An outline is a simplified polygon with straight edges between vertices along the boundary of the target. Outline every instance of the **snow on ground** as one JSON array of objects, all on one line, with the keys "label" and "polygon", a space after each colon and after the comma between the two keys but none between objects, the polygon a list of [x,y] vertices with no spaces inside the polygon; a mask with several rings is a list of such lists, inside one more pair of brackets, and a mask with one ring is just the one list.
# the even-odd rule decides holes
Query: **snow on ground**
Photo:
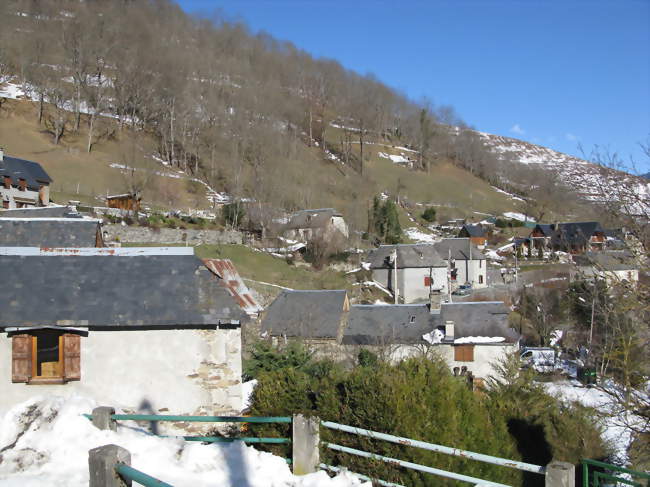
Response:
[{"label": "snow on ground", "polygon": [[394,163],[399,164],[408,163],[411,161],[402,155],[396,155],[388,154],[383,152],[379,152],[378,155],[379,157],[389,159]]},{"label": "snow on ground", "polygon": [[240,442],[207,445],[196,442],[187,442],[177,438],[161,438],[150,435],[132,422],[120,422],[117,432],[98,430],[82,414],[91,412],[97,405],[93,400],[78,396],[66,398],[56,396],[47,398],[40,396],[15,406],[0,417],[0,484],[5,487],[85,487],[89,484],[88,453],[90,449],[109,444],[116,444],[129,450],[133,467],[177,487],[188,486],[240,487],[319,487],[370,486],[347,472],[331,478],[323,471],[299,477],[293,475],[284,459],[266,452],[261,452]]},{"label": "snow on ground", "polygon": [[524,222],[528,221],[532,222],[536,221],[531,217],[518,212],[504,212],[503,216],[510,219],[518,220]]},{"label": "snow on ground", "polygon": [[542,384],[548,393],[567,402],[577,402],[585,406],[595,408],[600,416],[603,429],[603,439],[612,447],[614,457],[612,461],[617,464],[624,465],[629,464],[628,450],[632,441],[631,431],[625,425],[637,421],[642,421],[631,414],[621,413],[608,394],[594,387],[586,387],[576,380],[569,381],[546,383]]},{"label": "snow on ground", "polygon": [[418,243],[432,243],[436,241],[436,236],[422,232],[421,230],[415,227],[408,227],[404,231],[408,238]]},{"label": "snow on ground", "polygon": [[453,340],[455,344],[465,344],[492,343],[497,343],[505,341],[505,337],[495,337],[473,336],[467,336],[469,337],[464,337]]},{"label": "snow on ground", "polygon": [[485,253],[486,257],[491,260],[499,262],[505,260],[505,257],[501,256],[494,250],[486,250]]},{"label": "snow on ground", "polygon": [[525,201],[524,199],[512,193],[507,192],[495,186],[491,186],[492,188],[493,189],[498,192],[504,194],[508,196],[512,199],[518,201]]}]

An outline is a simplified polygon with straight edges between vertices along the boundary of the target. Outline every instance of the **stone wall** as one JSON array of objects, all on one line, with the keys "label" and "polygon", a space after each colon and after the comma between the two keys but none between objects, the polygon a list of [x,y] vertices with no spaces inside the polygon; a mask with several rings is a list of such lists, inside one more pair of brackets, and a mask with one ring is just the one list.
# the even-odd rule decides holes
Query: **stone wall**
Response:
[{"label": "stone wall", "polygon": [[211,244],[242,244],[244,241],[244,233],[233,230],[208,230],[186,229],[156,228],[136,226],[124,226],[120,224],[109,224],[102,227],[104,234],[104,239],[107,244],[112,242],[131,243],[136,244],[140,243],[167,244],[186,244],[190,245]]}]

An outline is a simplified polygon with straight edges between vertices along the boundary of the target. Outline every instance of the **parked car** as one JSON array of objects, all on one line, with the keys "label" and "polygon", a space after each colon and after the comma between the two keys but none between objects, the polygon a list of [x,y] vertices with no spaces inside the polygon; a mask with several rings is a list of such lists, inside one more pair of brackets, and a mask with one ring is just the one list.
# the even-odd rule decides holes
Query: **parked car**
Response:
[{"label": "parked car", "polygon": [[452,292],[453,295],[464,296],[468,295],[472,292],[472,287],[471,283],[467,283],[460,285],[457,289]]},{"label": "parked car", "polygon": [[552,372],[556,367],[556,356],[554,348],[544,347],[526,347],[522,349],[520,356],[523,366],[532,368],[538,372]]}]

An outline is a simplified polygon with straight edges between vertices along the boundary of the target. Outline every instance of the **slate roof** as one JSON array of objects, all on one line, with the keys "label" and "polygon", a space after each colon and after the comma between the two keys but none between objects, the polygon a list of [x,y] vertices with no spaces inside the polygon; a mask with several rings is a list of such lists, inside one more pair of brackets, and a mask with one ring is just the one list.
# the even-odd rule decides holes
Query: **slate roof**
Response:
[{"label": "slate roof", "polygon": [[606,252],[587,252],[582,255],[573,256],[575,264],[581,267],[594,267],[606,271],[624,271],[638,269],[639,265],[634,262],[634,256],[628,251],[610,251]]},{"label": "slate roof", "polygon": [[465,224],[459,233],[459,237],[485,237],[485,231],[481,225],[473,225]]},{"label": "slate roof", "polygon": [[347,294],[345,290],[323,290],[315,291],[283,290],[268,309],[262,321],[261,328],[262,333],[267,333],[273,336],[278,336],[320,338],[337,338],[342,317],[347,300]]},{"label": "slate roof", "polygon": [[38,191],[41,184],[48,184],[53,181],[40,164],[35,162],[11,157],[4,155],[0,163],[0,177],[10,176],[12,180],[12,184],[17,185],[19,179],[25,179],[28,189]]},{"label": "slate roof", "polygon": [[343,215],[332,208],[326,208],[322,209],[316,209],[302,210],[295,213],[291,216],[288,223],[283,227],[287,229],[318,228],[325,227],[333,216],[341,217]]},{"label": "slate roof", "polygon": [[371,264],[371,268],[392,268],[393,266],[390,262],[390,257],[395,249],[397,249],[397,268],[404,268],[441,267],[446,267],[446,263],[433,244],[402,244],[398,245],[383,245],[378,248],[371,251],[366,260]]},{"label": "slate roof", "polygon": [[454,338],[475,337],[504,337],[506,341],[500,343],[515,343],[519,338],[519,334],[512,328],[508,327],[508,317],[509,311],[503,302],[473,302],[443,303],[441,307],[439,326],[444,326],[446,321],[454,321]]},{"label": "slate roof", "polygon": [[435,319],[426,304],[412,305],[357,305],[351,306],[348,322],[342,338],[342,344],[367,345],[408,344],[425,343],[421,336],[430,332],[434,327]]},{"label": "slate roof", "polygon": [[485,255],[473,244],[469,238],[447,238],[433,244],[439,255],[441,255],[443,259],[447,259],[449,255],[449,251],[451,251],[451,257],[456,260],[469,260],[471,253],[471,260],[486,260]]},{"label": "slate roof", "polygon": [[99,220],[93,219],[65,218],[3,218],[4,212],[0,216],[0,247],[54,247],[58,248],[73,247],[95,247],[99,231],[100,245],[103,245]]},{"label": "slate roof", "polygon": [[534,230],[539,230],[541,234],[542,233],[544,237],[550,237],[553,235],[554,231],[554,225],[552,224],[537,224],[534,228]]},{"label": "slate roof", "polygon": [[77,213],[73,207],[63,206],[48,206],[46,207],[31,207],[0,210],[0,218],[82,218],[81,214]]},{"label": "slate roof", "polygon": [[[149,255],[127,256],[106,252],[111,249],[88,249],[85,255],[0,255],[0,268],[11,270],[11,278],[4,281],[0,295],[0,328],[19,326],[42,326],[115,327],[165,327],[200,326],[238,323],[246,317],[225,288],[221,287],[199,259],[192,255],[150,255],[155,249],[147,249]],[[87,255],[92,250],[95,255]]]},{"label": "slate roof", "polygon": [[555,226],[555,231],[553,232],[551,241],[553,245],[576,245],[578,246],[585,245],[594,234],[604,231],[598,222],[572,222],[570,223],[560,223]]}]

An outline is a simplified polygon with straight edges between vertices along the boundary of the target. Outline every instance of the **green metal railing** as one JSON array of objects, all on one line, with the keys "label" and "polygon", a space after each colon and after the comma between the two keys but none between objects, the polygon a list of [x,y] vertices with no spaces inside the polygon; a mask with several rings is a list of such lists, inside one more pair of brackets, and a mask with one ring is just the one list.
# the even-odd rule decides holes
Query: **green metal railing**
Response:
[{"label": "green metal railing", "polygon": [[[281,423],[292,424],[292,417],[287,416],[271,417],[250,417],[228,416],[195,416],[173,415],[133,414],[114,414],[109,417],[117,421],[142,421],[157,422],[161,421],[168,422],[195,422],[218,423],[254,423],[258,424]],[[195,441],[213,443],[227,443],[237,441],[241,441],[248,444],[252,443],[259,444],[290,444],[292,439],[284,437],[277,438],[261,437],[232,437],[210,436],[176,436],[187,441]],[[84,414],[85,418],[92,419],[92,414]],[[171,437],[164,435],[155,435],[162,437]]]},{"label": "green metal railing", "polygon": [[599,487],[607,484],[603,481],[606,481],[609,486],[612,482],[616,485],[621,484],[636,487],[642,487],[646,484],[627,478],[618,475],[623,474],[634,478],[641,479],[650,480],[650,474],[636,471],[607,463],[589,459],[581,460],[583,472],[583,487]]},{"label": "green metal railing", "polygon": [[[327,421],[321,421],[320,425],[327,428],[370,438],[459,457],[502,466],[543,475],[547,472],[545,467],[527,463],[449,447],[411,439]],[[435,468],[356,449],[332,443],[326,442],[322,445],[332,450],[380,461],[405,468],[473,484],[498,487],[508,487],[507,485]],[[376,484],[393,487],[400,485],[378,479],[372,479]],[[321,463],[320,468],[335,471],[336,467]]]},{"label": "green metal railing", "polygon": [[172,485],[157,479],[125,464],[118,464],[115,468],[116,471],[124,480],[136,482],[146,487],[173,487]]}]

